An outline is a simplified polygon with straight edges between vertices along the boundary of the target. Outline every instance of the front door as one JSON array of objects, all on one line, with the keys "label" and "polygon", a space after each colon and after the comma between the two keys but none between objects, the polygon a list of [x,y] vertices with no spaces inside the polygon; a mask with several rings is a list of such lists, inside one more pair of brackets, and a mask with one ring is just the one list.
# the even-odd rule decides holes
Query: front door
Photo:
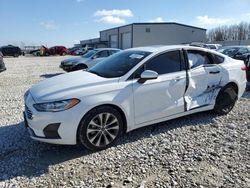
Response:
[{"label": "front door", "polygon": [[149,80],[144,83],[140,83],[136,80],[134,80],[133,85],[134,104],[135,120],[136,124],[140,124],[146,122],[148,122],[159,119],[176,114],[184,112],[184,96],[186,84],[186,72],[183,67],[181,58],[180,51],[176,50],[177,51],[171,51],[157,56],[145,63],[143,70],[151,70],[157,72],[159,75],[157,79],[153,80]]}]

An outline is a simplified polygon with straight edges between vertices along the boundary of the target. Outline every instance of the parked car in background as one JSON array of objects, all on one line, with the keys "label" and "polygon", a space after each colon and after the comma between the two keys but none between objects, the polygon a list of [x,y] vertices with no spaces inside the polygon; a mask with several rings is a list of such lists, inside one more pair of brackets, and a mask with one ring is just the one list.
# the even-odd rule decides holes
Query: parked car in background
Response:
[{"label": "parked car in background", "polygon": [[78,47],[71,47],[73,48],[68,48],[69,53],[70,55],[74,55],[74,52],[80,48]]},{"label": "parked car in background", "polygon": [[68,54],[69,52],[67,48],[63,46],[56,46],[46,49],[45,55],[47,56],[50,55],[59,55],[64,56]]},{"label": "parked car in background", "polygon": [[80,70],[89,68],[95,65],[109,56],[121,51],[120,49],[110,48],[98,48],[100,49],[96,49],[88,51],[87,53],[80,57],[66,59],[61,62],[60,67],[61,68],[64,70],[69,72],[70,71]]},{"label": "parked car in background", "polygon": [[230,57],[235,59],[242,60],[246,63],[250,62],[249,61],[250,55],[250,49],[248,47],[244,46],[224,46],[217,50],[217,51]]},{"label": "parked car in background", "polygon": [[3,59],[3,55],[1,51],[0,53],[0,72],[2,72],[6,70],[6,69]]},{"label": "parked car in background", "polygon": [[36,56],[40,56],[40,49],[34,49],[36,50],[32,50],[28,53],[33,55]]},{"label": "parked car in background", "polygon": [[200,42],[191,42],[193,43],[189,44],[189,46],[198,47],[210,49],[207,45],[207,44]]},{"label": "parked car in background", "polygon": [[72,55],[82,55],[86,54],[89,50],[93,50],[95,48],[89,47],[74,47],[70,49],[69,50],[69,54]]},{"label": "parked car in background", "polygon": [[217,51],[230,57],[235,59],[244,61],[244,62],[246,66],[246,76],[249,83],[250,81],[250,48],[246,46],[226,46],[217,50]]},{"label": "parked car in background", "polygon": [[213,50],[216,50],[222,47],[222,45],[218,44],[206,44],[206,47]]},{"label": "parked car in background", "polygon": [[10,56],[17,57],[21,55],[22,53],[20,48],[16,46],[10,45],[6,46],[4,46],[0,47],[0,51],[2,52],[3,56]]},{"label": "parked car in background", "polygon": [[81,48],[73,52],[75,53],[72,55],[78,55],[76,56],[80,55],[83,55],[87,53],[89,51],[95,49],[91,47],[87,47],[89,48]]},{"label": "parked car in background", "polygon": [[135,129],[160,122],[203,111],[212,110],[220,115],[229,113],[233,108],[236,102],[243,95],[246,85],[245,73],[241,69],[244,65],[243,61],[235,60],[220,53],[211,50],[186,46],[156,46],[154,47],[144,47],[125,50],[111,56],[86,71],[78,71],[68,74],[64,74],[42,81],[31,88],[25,95],[25,110],[24,117],[26,126],[32,138],[39,141],[57,144],[69,144],[73,145],[79,143],[92,150],[101,150],[113,145],[120,135]]}]

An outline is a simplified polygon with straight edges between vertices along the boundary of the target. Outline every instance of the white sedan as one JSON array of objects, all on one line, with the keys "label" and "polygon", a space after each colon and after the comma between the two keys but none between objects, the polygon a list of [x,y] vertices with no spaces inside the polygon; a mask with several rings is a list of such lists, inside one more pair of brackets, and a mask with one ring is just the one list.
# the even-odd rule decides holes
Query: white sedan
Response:
[{"label": "white sedan", "polygon": [[92,150],[104,149],[113,145],[120,135],[140,127],[203,111],[213,110],[219,114],[226,114],[231,111],[237,101],[242,95],[246,86],[245,66],[243,61],[235,60],[222,54],[206,49],[188,46],[154,46],[148,47],[134,48],[119,52],[88,70],[82,70],[57,76],[43,81],[33,86],[25,95],[25,109],[24,118],[31,137],[36,140],[49,143],[73,145],[79,143]]}]

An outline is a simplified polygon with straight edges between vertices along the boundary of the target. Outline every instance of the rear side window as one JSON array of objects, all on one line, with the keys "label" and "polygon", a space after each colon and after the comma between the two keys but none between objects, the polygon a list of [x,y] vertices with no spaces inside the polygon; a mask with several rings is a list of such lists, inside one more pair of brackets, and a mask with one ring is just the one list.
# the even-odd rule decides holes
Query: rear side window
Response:
[{"label": "rear side window", "polygon": [[157,72],[159,75],[181,71],[181,60],[180,51],[176,50],[178,51],[175,51],[167,52],[156,57],[150,60],[146,64],[146,70],[151,70]]},{"label": "rear side window", "polygon": [[120,51],[116,50],[111,50],[109,51],[110,55],[112,55]]},{"label": "rear side window", "polygon": [[224,57],[214,54],[212,54],[210,55],[214,58],[213,59],[214,64],[220,64],[224,62]]},{"label": "rear side window", "polygon": [[98,52],[97,57],[98,58],[102,58],[110,56],[109,55],[107,50],[102,50],[104,51]]},{"label": "rear side window", "polygon": [[212,62],[211,62],[209,57],[206,52],[195,50],[188,50],[187,52],[189,64],[191,69],[192,69],[199,66],[208,64],[212,64]]}]

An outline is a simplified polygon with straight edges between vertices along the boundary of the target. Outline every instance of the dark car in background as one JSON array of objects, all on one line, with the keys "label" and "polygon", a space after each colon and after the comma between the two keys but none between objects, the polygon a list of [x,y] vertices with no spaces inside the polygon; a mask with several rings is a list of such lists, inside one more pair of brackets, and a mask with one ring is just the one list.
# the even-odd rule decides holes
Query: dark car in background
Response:
[{"label": "dark car in background", "polygon": [[244,62],[246,66],[246,73],[247,81],[250,82],[250,48],[246,46],[224,46],[226,47],[222,47],[219,49],[217,51],[230,57],[234,59],[240,60],[244,61]]},{"label": "dark car in background", "polygon": [[69,54],[72,55],[82,55],[86,54],[89,50],[93,50],[95,48],[91,47],[74,47],[69,49],[67,50],[69,50]]},{"label": "dark car in background", "polygon": [[63,46],[56,46],[46,49],[46,53],[47,57],[49,55],[59,55],[63,56],[69,54],[69,52],[67,48]]},{"label": "dark car in background", "polygon": [[2,52],[3,56],[10,56],[17,57],[21,55],[22,53],[20,48],[16,46],[10,45],[6,46],[4,46],[0,47],[0,51]]},{"label": "dark car in background", "polygon": [[219,49],[217,51],[230,57],[238,60],[243,60],[245,63],[246,65],[249,61],[250,55],[250,49],[248,47],[244,46],[224,46],[226,47],[222,47]]},{"label": "dark car in background", "polygon": [[2,72],[6,70],[6,69],[3,59],[3,55],[0,51],[0,72]]}]

